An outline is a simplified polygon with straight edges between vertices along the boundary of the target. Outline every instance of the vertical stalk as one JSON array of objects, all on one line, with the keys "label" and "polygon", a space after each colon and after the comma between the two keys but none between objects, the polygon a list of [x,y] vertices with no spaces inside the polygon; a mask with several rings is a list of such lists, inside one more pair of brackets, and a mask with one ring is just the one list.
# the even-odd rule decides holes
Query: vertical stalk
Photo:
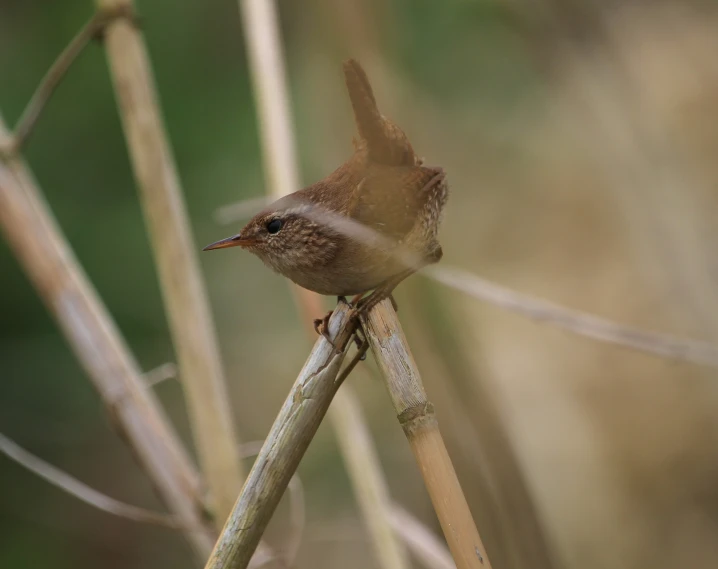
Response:
[{"label": "vertical stalk", "polygon": [[[258,113],[268,191],[277,198],[297,190],[300,186],[285,69],[275,3],[271,0],[240,0],[239,4],[248,48],[250,68]],[[404,545],[392,528],[390,512],[390,499],[387,485],[354,392],[345,390],[337,394],[329,410],[329,418],[337,436],[337,441],[352,482],[352,486],[380,565],[384,569],[408,569],[410,565]],[[323,312],[319,296],[292,284],[294,300],[308,324]]]},{"label": "vertical stalk", "polygon": [[[109,24],[104,37],[108,59],[133,168],[140,192],[143,209],[159,273],[159,278],[173,341],[176,351],[194,438],[202,471],[209,489],[217,523],[221,527],[232,507],[241,483],[239,448],[233,425],[218,349],[218,344],[197,262],[196,249],[184,204],[174,160],[164,131],[146,47],[140,33],[128,18],[118,18]],[[95,0],[99,10],[123,10],[131,14],[133,7],[131,0]]]},{"label": "vertical stalk", "polygon": [[258,112],[265,175],[267,176],[267,187],[273,196],[279,197],[295,191],[300,187],[288,89],[286,83],[286,75],[276,8],[274,0],[239,0],[243,29],[246,39],[253,90]]}]

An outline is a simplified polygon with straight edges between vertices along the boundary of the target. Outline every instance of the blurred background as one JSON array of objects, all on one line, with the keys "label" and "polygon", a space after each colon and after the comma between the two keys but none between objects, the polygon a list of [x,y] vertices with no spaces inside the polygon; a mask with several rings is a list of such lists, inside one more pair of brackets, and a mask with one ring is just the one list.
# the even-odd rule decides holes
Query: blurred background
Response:
[{"label": "blurred background", "polygon": [[[442,228],[443,264],[465,269],[519,291],[645,329],[718,343],[718,13],[713,2],[557,0],[531,1],[278,1],[304,184],[318,180],[349,156],[354,128],[340,63],[353,56],[366,67],[382,111],[403,127],[419,154],[448,172],[452,192]],[[400,314],[464,489],[496,569],[520,567],[613,568],[718,567],[718,374],[713,370],[601,344],[510,314],[416,275],[397,290]],[[39,122],[24,152],[74,250],[145,371],[175,359],[103,50],[93,44],[70,71]],[[236,1],[141,0],[137,3],[198,247],[233,233],[244,220],[222,227],[214,216],[220,205],[264,195],[265,184],[243,35]],[[155,509],[163,508],[128,448],[113,430],[102,404],[5,242],[0,240],[0,431],[31,451],[117,499]],[[252,256],[235,250],[201,257],[221,344],[237,429],[243,441],[261,440],[266,434],[310,347],[286,283]],[[172,531],[115,518],[77,501],[0,456],[0,568],[193,567],[185,539]],[[305,536],[296,567],[377,567],[331,428],[324,424],[299,469],[308,510]],[[13,126],[47,68],[93,12],[90,1],[3,0],[0,6],[0,113]],[[394,499],[440,534],[417,468],[370,357],[349,381],[360,395]],[[154,388],[189,446],[191,442],[180,384],[170,379]],[[281,545],[285,531],[286,504],[270,527],[269,542]],[[548,551],[549,564],[529,565],[532,540]],[[529,512],[512,510],[511,504],[531,505],[532,530],[522,523]]]}]

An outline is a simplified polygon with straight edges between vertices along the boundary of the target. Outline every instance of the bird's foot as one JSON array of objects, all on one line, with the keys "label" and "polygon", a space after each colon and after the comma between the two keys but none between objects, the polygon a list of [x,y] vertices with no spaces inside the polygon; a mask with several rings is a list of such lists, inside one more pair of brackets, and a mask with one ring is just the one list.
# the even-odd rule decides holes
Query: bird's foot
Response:
[{"label": "bird's foot", "polygon": [[[337,349],[329,334],[329,321],[334,311],[330,310],[323,318],[315,319],[313,322],[314,329],[317,334],[323,337],[336,349]],[[337,296],[338,303],[347,303],[346,297],[342,296]],[[350,306],[354,306],[351,303]]]},{"label": "bird's foot", "polygon": [[325,338],[330,344],[336,348],[329,334],[328,327],[329,329],[329,320],[332,314],[333,314],[333,310],[329,310],[323,318],[315,319],[313,322],[314,328],[316,333],[321,336]]},{"label": "bird's foot", "polygon": [[366,292],[364,292],[356,295],[351,299],[350,304],[353,307],[358,307],[362,299],[366,294]]},{"label": "bird's foot", "polygon": [[394,298],[392,293],[394,286],[389,287],[382,287],[375,290],[368,296],[362,299],[357,303],[356,307],[358,314],[362,314],[365,315],[380,302],[387,298],[390,299],[392,306],[397,313],[398,311],[398,306]]},{"label": "bird's foot", "polygon": [[357,316],[365,315],[380,302],[387,297],[386,291],[381,289],[377,289],[368,296],[362,299],[358,302],[356,306]]}]

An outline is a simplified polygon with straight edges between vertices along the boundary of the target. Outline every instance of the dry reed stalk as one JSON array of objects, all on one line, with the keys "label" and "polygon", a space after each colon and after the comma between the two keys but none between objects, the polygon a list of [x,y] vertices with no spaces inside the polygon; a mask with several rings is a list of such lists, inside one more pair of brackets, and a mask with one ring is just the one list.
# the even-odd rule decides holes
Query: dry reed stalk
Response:
[{"label": "dry reed stalk", "polygon": [[[196,257],[196,249],[184,203],[173,157],[164,131],[149,61],[142,36],[130,18],[116,18],[107,25],[104,37],[110,68],[126,138],[158,269],[162,292],[178,361],[193,433],[202,471],[211,495],[211,503],[218,527],[222,526],[234,503],[242,478],[239,453],[218,348],[218,343]],[[131,0],[95,0],[99,10],[114,13],[121,11],[132,13],[133,7]]]},{"label": "dry reed stalk", "polygon": [[440,433],[432,405],[427,398],[419,373],[390,300],[386,299],[361,318],[363,329],[379,366],[383,374],[398,417],[417,461],[449,547],[458,569],[491,568],[489,559],[477,530]]},{"label": "dry reed stalk", "polygon": [[[260,131],[268,191],[276,198],[300,189],[300,184],[282,48],[275,3],[271,0],[239,0],[243,26],[247,42],[251,74],[260,123]],[[391,503],[386,482],[374,450],[369,433],[354,394],[346,388],[337,395],[329,410],[329,417],[337,437],[337,441],[352,483],[352,487],[373,544],[380,566],[384,569],[408,569],[410,565],[405,548],[392,527],[389,512]],[[307,324],[323,312],[320,296],[291,284],[294,299]],[[309,327],[308,334],[313,338],[314,332]]]},{"label": "dry reed stalk", "polygon": [[239,0],[243,29],[246,39],[254,98],[257,105],[265,173],[267,177],[267,189],[277,198],[299,189],[299,178],[291,115],[285,69],[275,3],[273,0]]},{"label": "dry reed stalk", "polygon": [[[170,510],[186,528],[207,527],[201,515],[203,498],[198,476],[153,394],[146,386],[138,365],[119,333],[112,319],[79,264],[54,219],[25,163],[18,156],[8,156],[0,166],[0,223],[11,247],[42,299],[57,321],[73,351],[101,396],[120,434],[125,438]],[[209,527],[207,532],[183,530],[199,559],[205,559],[211,549],[213,539]],[[10,138],[5,125],[0,118],[0,140]]]},{"label": "dry reed stalk", "polygon": [[[477,348],[461,341],[462,328],[445,294],[432,284],[418,279],[405,285],[411,302],[418,309],[402,314],[402,321],[409,334],[412,346],[425,377],[431,377],[432,396],[438,408],[451,409],[451,415],[442,424],[444,436],[451,440],[474,472],[471,488],[466,488],[467,499],[481,504],[481,511],[475,512],[475,519],[497,566],[505,568],[559,569],[561,565],[519,461],[516,449],[485,371],[477,368],[467,359],[467,350]],[[452,432],[447,432],[447,423]]]},{"label": "dry reed stalk", "polygon": [[318,338],[311,353],[283,405],[247,478],[241,492],[210,557],[205,569],[245,569],[269,521],[320,424],[345,374],[337,377],[346,352],[346,346],[355,327],[348,304],[340,303],[329,322],[329,333],[335,346],[344,346],[340,353],[323,337]]},{"label": "dry reed stalk", "polygon": [[[412,537],[397,530],[392,512],[396,507],[391,501],[387,483],[358,400],[350,386],[346,385],[336,395],[329,409],[328,415],[358,504],[380,565],[383,569],[398,569],[411,567],[403,542],[407,540],[418,556],[431,563],[434,559],[423,550],[418,550]],[[321,313],[321,303],[319,295],[293,285],[295,300],[303,319],[307,324],[307,332],[312,338],[315,333],[310,324],[315,316]],[[421,526],[420,522],[413,520],[414,525]]]}]

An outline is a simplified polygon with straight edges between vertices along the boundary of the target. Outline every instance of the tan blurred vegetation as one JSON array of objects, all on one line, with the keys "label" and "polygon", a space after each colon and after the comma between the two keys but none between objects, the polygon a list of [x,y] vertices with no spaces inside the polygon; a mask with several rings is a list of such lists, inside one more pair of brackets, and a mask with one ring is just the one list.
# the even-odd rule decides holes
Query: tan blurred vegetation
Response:
[{"label": "tan blurred vegetation", "polygon": [[[718,168],[718,14],[708,5],[679,2],[594,3],[575,0],[493,5],[483,2],[280,2],[304,182],[319,179],[348,155],[353,126],[340,72],[340,62],[350,55],[365,64],[383,111],[406,130],[419,153],[448,171],[452,192],[441,235],[446,264],[459,266],[512,288],[637,327],[718,342]],[[397,291],[400,314],[494,567],[527,567],[520,540],[530,538],[511,522],[523,514],[495,508],[526,483],[559,568],[715,567],[718,563],[718,456],[718,390],[715,371],[601,344],[525,320],[415,276]],[[147,370],[173,357],[100,50],[78,62],[34,133],[27,154],[71,243]],[[225,233],[211,221],[213,210],[227,202],[263,194],[261,163],[235,4],[185,3],[172,13],[167,2],[139,2],[164,109],[200,246]],[[98,488],[132,503],[158,506],[146,480],[104,420],[99,405],[6,248],[1,249],[0,430]],[[206,258],[205,273],[215,309],[236,420],[245,439],[262,439],[309,350],[285,284],[248,254]],[[0,567],[191,566],[180,536],[110,518],[73,501],[3,459],[0,463],[7,490],[0,493]],[[296,566],[359,568],[376,566],[330,430],[324,425],[300,468],[307,501],[307,534]],[[12,124],[44,70],[86,17],[87,6],[30,8],[20,1],[0,6],[0,107]],[[357,373],[350,380],[360,395],[394,499],[438,531],[426,493],[381,384]],[[189,441],[179,387],[166,382],[155,389]],[[268,540],[280,545],[286,532],[286,509],[281,506]],[[507,452],[516,456],[523,481],[501,471]],[[284,346],[281,359],[268,346]]]}]

